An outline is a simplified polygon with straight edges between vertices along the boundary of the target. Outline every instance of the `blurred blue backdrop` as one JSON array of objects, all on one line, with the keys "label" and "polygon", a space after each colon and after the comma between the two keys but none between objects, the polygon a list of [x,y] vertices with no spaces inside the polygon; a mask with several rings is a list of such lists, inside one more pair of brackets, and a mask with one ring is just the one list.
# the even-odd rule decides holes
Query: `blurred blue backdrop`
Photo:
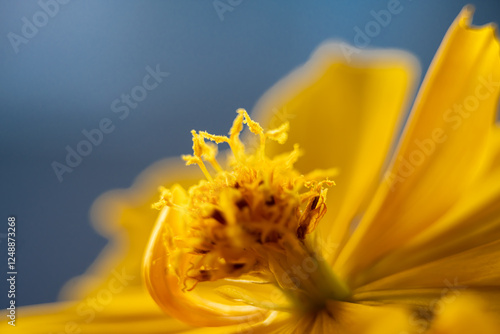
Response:
[{"label": "blurred blue backdrop", "polygon": [[[23,305],[54,301],[61,286],[69,279],[83,272],[107,243],[90,228],[88,212],[94,199],[107,190],[129,187],[136,176],[150,164],[167,156],[177,156],[191,151],[190,129],[206,129],[213,133],[225,133],[230,125],[237,107],[250,109],[265,91],[294,68],[306,61],[313,50],[326,39],[340,39],[353,45],[356,27],[362,28],[373,19],[369,11],[385,9],[392,0],[342,1],[338,0],[294,1],[243,0],[109,1],[60,0],[55,7],[54,0],[28,1],[4,1],[0,2],[0,96],[1,204],[0,229],[1,269],[6,267],[6,248],[7,216],[16,215],[18,223],[18,262],[17,303]],[[410,51],[418,57],[425,72],[448,27],[467,1],[457,0],[400,0],[401,11],[370,41],[369,46],[399,48]],[[72,172],[57,176],[51,164],[55,161],[65,164],[68,144],[73,150],[84,137],[81,131],[96,129],[105,117],[112,121],[112,130]],[[475,23],[500,22],[500,2],[496,0],[471,1],[476,7]],[[139,102],[128,107],[121,97],[142,84],[146,74],[157,69],[161,72],[169,72],[168,76],[157,75],[159,84],[152,79],[145,83],[151,90],[136,88],[132,92]]]}]

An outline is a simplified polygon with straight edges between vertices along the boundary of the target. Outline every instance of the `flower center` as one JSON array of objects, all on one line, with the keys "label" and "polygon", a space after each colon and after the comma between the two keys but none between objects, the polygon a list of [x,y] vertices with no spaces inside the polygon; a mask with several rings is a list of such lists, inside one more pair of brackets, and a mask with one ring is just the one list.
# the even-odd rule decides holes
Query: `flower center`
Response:
[{"label": "flower center", "polygon": [[[182,235],[173,236],[175,251],[179,254],[193,254],[189,269],[178,273],[186,291],[194,289],[198,283],[226,279],[251,278],[274,283],[280,287],[290,299],[307,308],[322,306],[327,299],[345,299],[350,293],[322,261],[306,238],[314,229],[326,212],[326,188],[335,184],[327,177],[335,174],[335,170],[315,171],[307,175],[301,174],[292,167],[301,154],[297,144],[292,152],[269,159],[265,154],[265,144],[268,139],[282,143],[287,140],[288,123],[265,133],[258,123],[251,120],[246,110],[240,109],[228,136],[217,136],[202,132],[197,133],[193,130],[193,155],[183,157],[187,164],[198,164],[207,179],[188,189],[189,199],[184,203],[173,203],[171,190],[163,188],[160,200],[153,206],[158,209],[168,206],[183,212],[184,226]],[[228,170],[223,170],[216,159],[217,146],[205,142],[205,138],[218,144],[224,142],[228,143],[232,152]],[[251,132],[257,135],[259,140],[255,152],[249,154],[239,137],[245,123]],[[204,161],[208,161],[215,172],[215,176],[211,175]]]}]

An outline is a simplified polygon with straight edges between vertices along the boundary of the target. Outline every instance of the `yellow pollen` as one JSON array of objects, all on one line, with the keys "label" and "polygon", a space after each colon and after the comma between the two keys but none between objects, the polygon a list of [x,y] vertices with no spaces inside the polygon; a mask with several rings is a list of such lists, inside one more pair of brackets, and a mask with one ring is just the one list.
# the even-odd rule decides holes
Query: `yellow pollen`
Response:
[{"label": "yellow pollen", "polygon": [[[273,277],[274,281],[282,287],[286,286],[278,276],[277,258],[304,253],[306,236],[312,232],[326,212],[326,188],[335,185],[328,177],[337,174],[336,170],[315,171],[306,175],[300,174],[293,166],[302,153],[297,144],[289,153],[270,158],[265,155],[265,143],[268,139],[283,143],[287,140],[288,123],[266,132],[257,122],[253,121],[244,109],[239,109],[228,136],[219,136],[193,130],[193,155],[183,156],[187,165],[197,164],[207,178],[188,189],[189,200],[184,203],[173,203],[172,191],[162,188],[160,200],[152,206],[157,209],[167,206],[184,213],[182,234],[174,236],[178,253],[191,254],[189,269],[179,273],[185,290],[191,290],[200,282],[237,278],[246,275]],[[253,153],[247,153],[239,137],[245,124],[253,134],[259,135],[258,149]],[[217,144],[228,143],[232,153],[225,171],[216,160],[217,150],[216,145],[205,143],[205,139]],[[215,170],[215,176],[210,175],[203,161],[208,161]]]}]

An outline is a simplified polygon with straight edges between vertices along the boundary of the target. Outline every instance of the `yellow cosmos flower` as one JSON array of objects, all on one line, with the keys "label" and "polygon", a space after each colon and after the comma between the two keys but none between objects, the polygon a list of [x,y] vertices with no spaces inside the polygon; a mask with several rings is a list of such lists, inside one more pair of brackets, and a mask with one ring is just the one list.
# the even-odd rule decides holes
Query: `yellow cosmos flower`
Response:
[{"label": "yellow cosmos flower", "polygon": [[[193,131],[193,155],[184,157],[188,164],[198,164],[200,169],[181,167],[179,161],[170,159],[157,163],[143,173],[130,190],[114,191],[99,198],[91,211],[98,230],[113,241],[84,276],[69,283],[62,293],[68,302],[23,308],[16,323],[21,333],[425,333],[430,334],[500,333],[500,128],[495,123],[500,86],[500,49],[493,25],[471,28],[472,8],[466,7],[450,28],[426,76],[402,135],[398,137],[400,124],[417,75],[415,60],[403,52],[355,51],[348,63],[335,43],[321,46],[308,63],[272,88],[257,105],[254,115],[256,122],[243,110],[239,110],[228,137]],[[218,164],[216,144],[230,145],[226,164]],[[240,134],[246,125],[252,134],[241,139]],[[157,186],[164,185],[158,201]],[[152,202],[161,214],[151,209]]]}]

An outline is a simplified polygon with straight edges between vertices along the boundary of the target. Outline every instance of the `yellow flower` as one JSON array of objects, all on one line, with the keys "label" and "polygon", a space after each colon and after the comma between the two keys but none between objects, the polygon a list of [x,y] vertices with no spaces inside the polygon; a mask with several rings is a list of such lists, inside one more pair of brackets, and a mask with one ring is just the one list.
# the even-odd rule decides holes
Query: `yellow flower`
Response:
[{"label": "yellow flower", "polygon": [[[260,124],[240,109],[228,137],[193,131],[193,155],[184,157],[188,164],[198,164],[200,169],[182,168],[179,161],[170,159],[157,163],[143,173],[130,190],[114,191],[99,198],[91,211],[98,230],[113,241],[83,277],[67,284],[62,297],[78,301],[22,308],[17,325],[21,333],[425,333],[430,334],[500,333],[500,129],[495,122],[500,86],[500,49],[493,25],[471,28],[472,8],[466,7],[450,28],[421,87],[402,135],[398,137],[400,124],[417,76],[414,58],[401,52],[362,51],[348,63],[332,42],[320,47],[309,62],[278,84],[260,100],[253,114]],[[228,143],[232,153],[223,169],[216,159],[217,148],[209,142]],[[239,140],[245,124],[254,135]],[[161,212],[155,223],[157,211],[150,209],[153,202]],[[157,185],[165,185],[158,201]]]}]

